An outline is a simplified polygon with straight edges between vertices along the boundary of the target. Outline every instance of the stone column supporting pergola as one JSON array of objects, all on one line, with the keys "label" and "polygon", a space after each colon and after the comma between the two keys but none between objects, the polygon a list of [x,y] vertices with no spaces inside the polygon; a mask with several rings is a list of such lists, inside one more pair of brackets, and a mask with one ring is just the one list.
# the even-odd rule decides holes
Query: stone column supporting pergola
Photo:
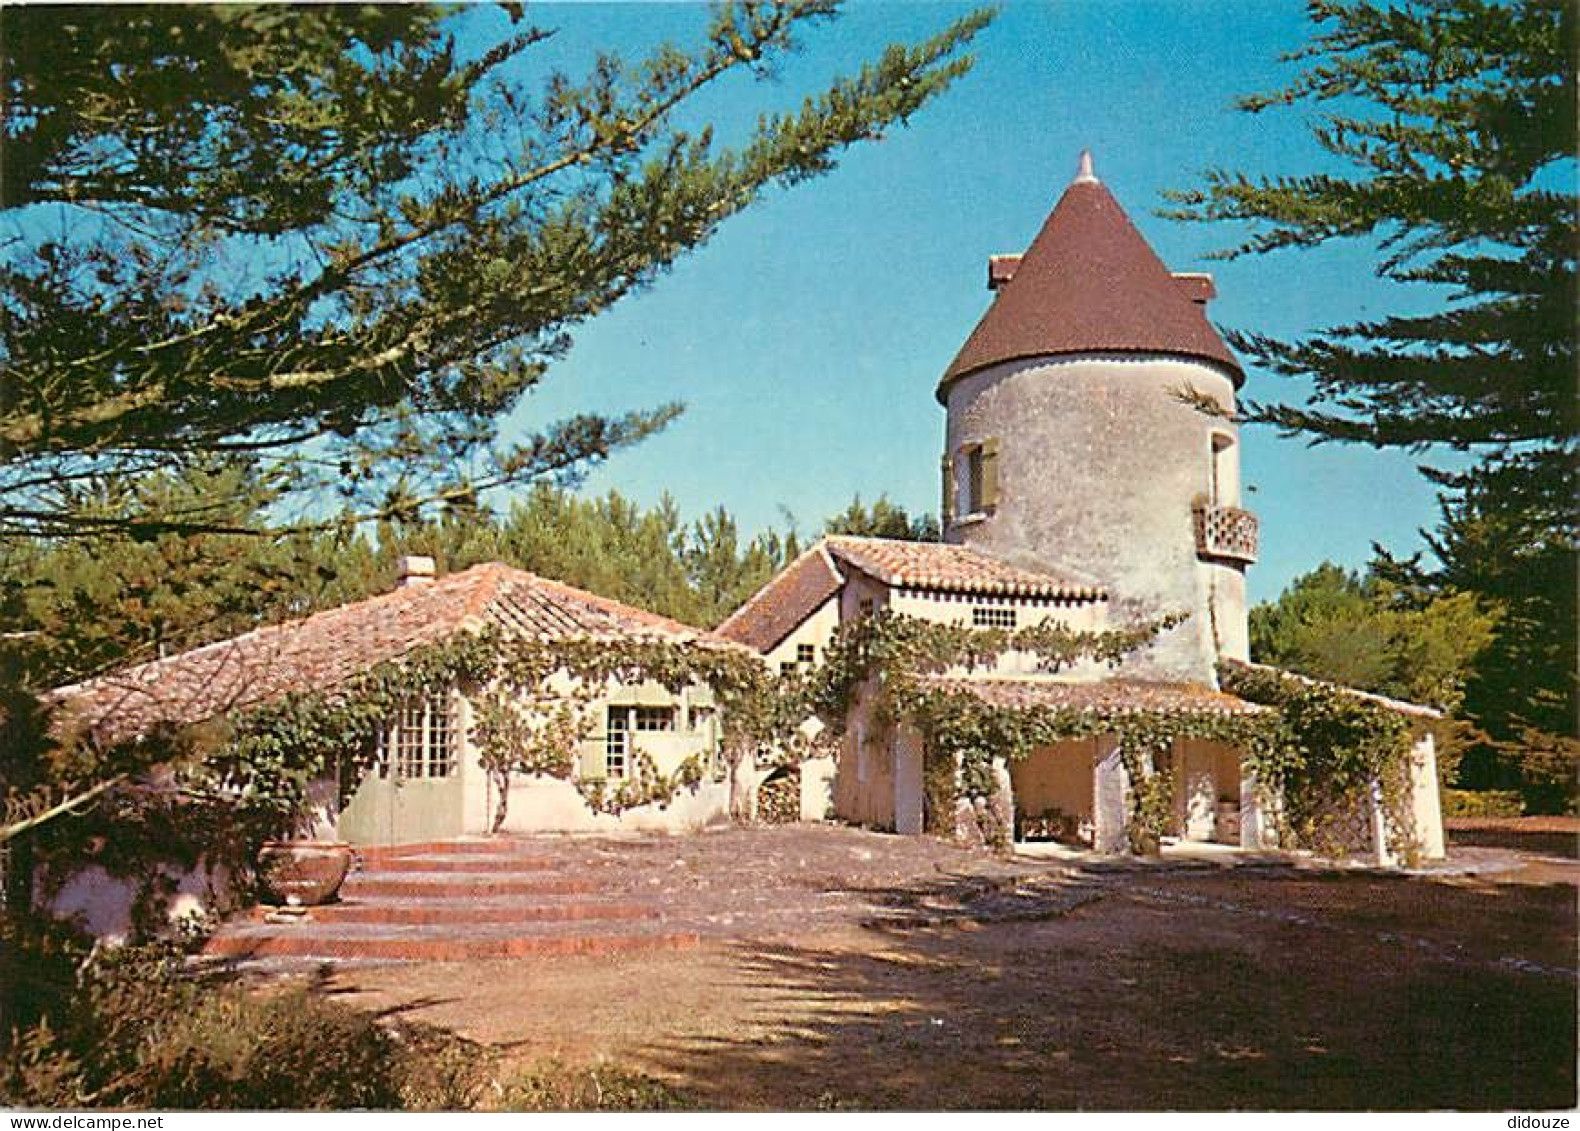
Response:
[{"label": "stone column supporting pergola", "polygon": [[1094,849],[1099,852],[1114,854],[1124,853],[1128,850],[1127,819],[1130,785],[1129,776],[1117,741],[1106,754],[1100,754],[1094,768]]}]

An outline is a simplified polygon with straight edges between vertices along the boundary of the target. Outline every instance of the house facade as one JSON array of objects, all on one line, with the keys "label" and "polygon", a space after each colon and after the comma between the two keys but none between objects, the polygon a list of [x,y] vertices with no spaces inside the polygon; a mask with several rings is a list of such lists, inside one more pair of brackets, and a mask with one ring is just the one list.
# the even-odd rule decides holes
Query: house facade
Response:
[{"label": "house facade", "polygon": [[[490,774],[478,739],[480,700],[491,688],[455,685],[403,703],[392,713],[367,749],[344,753],[330,772],[310,787],[318,817],[317,834],[361,845],[397,844],[490,833],[503,809],[502,832],[557,832],[644,829],[682,831],[729,820],[731,783],[722,756],[721,721],[712,688],[699,684],[672,690],[657,683],[609,680],[595,687],[560,671],[529,692],[511,689],[525,711],[563,709],[575,733],[562,774]],[[74,724],[104,743],[122,742],[156,726],[237,714],[292,694],[333,691],[380,664],[399,661],[428,647],[489,630],[500,638],[544,643],[657,641],[692,649],[740,651],[739,647],[675,621],[495,562],[436,578],[433,559],[411,556],[400,561],[398,584],[386,593],[57,691]],[[686,784],[661,803],[639,804],[613,812],[601,801],[639,777],[671,779],[685,770]]]},{"label": "house facade", "polygon": [[[1152,621],[1171,625],[1115,668],[1089,663],[1047,672],[1026,656],[1006,655],[993,665],[926,675],[930,689],[1001,711],[1083,718],[1082,735],[993,763],[992,822],[1019,837],[1046,836],[1106,852],[1125,851],[1139,765],[1167,773],[1171,786],[1169,832],[1178,839],[1259,848],[1276,844],[1279,799],[1254,777],[1244,748],[1212,737],[1269,711],[1220,687],[1220,665],[1249,662],[1245,574],[1260,549],[1258,521],[1242,504],[1235,399],[1245,374],[1204,313],[1216,290],[1210,276],[1168,270],[1082,155],[1078,173],[1025,253],[989,258],[990,306],[945,372],[935,393],[946,412],[941,470],[942,545],[831,537],[812,547],[718,629],[778,665],[818,656],[838,626],[880,609],[928,621],[1012,630],[1052,620],[1073,631],[1104,631]],[[905,833],[981,824],[983,814],[930,815],[924,778],[931,753],[921,723],[871,688],[850,705],[830,790],[836,817]],[[1406,839],[1427,859],[1444,854],[1432,735],[1421,726],[1410,761],[1407,812],[1390,814],[1375,796],[1366,815],[1369,852],[1390,861]],[[1183,735],[1139,760],[1118,739],[1142,713]],[[1420,722],[1435,713],[1406,703],[1386,705]]]}]

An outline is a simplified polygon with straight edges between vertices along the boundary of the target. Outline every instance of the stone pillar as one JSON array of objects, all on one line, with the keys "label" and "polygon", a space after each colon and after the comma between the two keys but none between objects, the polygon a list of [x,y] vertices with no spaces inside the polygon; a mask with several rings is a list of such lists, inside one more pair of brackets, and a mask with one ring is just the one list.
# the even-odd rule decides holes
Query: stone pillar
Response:
[{"label": "stone pillar", "polygon": [[1107,754],[1099,758],[1094,769],[1094,849],[1100,853],[1121,854],[1128,851],[1127,822],[1128,811],[1129,777],[1116,743]]},{"label": "stone pillar", "polygon": [[1381,867],[1393,867],[1399,862],[1389,843],[1390,836],[1395,830],[1388,816],[1380,784],[1374,780],[1370,783],[1369,802],[1371,817],[1374,860]]},{"label": "stone pillar", "polygon": [[1422,732],[1412,748],[1410,765],[1411,781],[1411,801],[1414,831],[1423,858],[1430,860],[1441,859],[1447,856],[1435,752],[1435,740],[1431,730]]},{"label": "stone pillar", "polygon": [[801,764],[800,820],[805,821],[826,821],[831,817],[833,810],[833,786],[836,769],[835,760],[828,756],[807,757]]},{"label": "stone pillar", "polygon": [[1240,846],[1247,849],[1262,849],[1268,847],[1264,833],[1265,820],[1260,789],[1253,773],[1248,770],[1242,770],[1240,789]]},{"label": "stone pillar", "polygon": [[905,727],[896,734],[893,741],[894,763],[894,824],[896,833],[906,835],[920,835],[923,831],[924,795],[922,746],[919,737]]}]

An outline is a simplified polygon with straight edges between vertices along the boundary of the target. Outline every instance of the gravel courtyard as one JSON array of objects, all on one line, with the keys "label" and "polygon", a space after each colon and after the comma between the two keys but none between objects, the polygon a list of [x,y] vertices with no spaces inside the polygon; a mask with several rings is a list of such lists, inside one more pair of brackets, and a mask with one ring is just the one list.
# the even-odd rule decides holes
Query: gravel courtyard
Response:
[{"label": "gravel courtyard", "polygon": [[999,860],[931,840],[808,825],[656,838],[550,841],[572,868],[658,904],[668,925],[702,935],[702,946],[688,952],[340,969],[326,988],[359,1004],[442,1026],[503,1050],[514,1061],[613,1062],[666,1080],[702,1108],[1482,1109],[1571,1107],[1575,1104],[1577,863],[1572,852],[1457,844],[1446,866],[1412,875],[1333,869],[1286,859],[1203,861]]}]

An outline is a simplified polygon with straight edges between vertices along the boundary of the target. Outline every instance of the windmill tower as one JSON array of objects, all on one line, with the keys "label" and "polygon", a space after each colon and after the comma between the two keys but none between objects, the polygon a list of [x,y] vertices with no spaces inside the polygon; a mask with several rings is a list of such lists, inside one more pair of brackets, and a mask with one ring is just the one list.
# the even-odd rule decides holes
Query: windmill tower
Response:
[{"label": "windmill tower", "polygon": [[[1139,660],[1145,675],[1214,684],[1216,658],[1248,658],[1245,570],[1257,555],[1257,519],[1240,506],[1239,437],[1232,415],[1244,376],[1231,351],[1206,319],[1205,306],[1216,293],[1210,275],[1170,273],[1093,171],[1090,155],[1083,152],[1078,173],[1023,256],[992,256],[988,273],[993,302],[943,376],[936,393],[947,413],[944,471],[944,538],[1008,559],[1075,567],[1105,582],[1121,616],[1148,617],[1179,611],[1190,617]],[[1225,414],[1202,411],[1205,397]]]}]

